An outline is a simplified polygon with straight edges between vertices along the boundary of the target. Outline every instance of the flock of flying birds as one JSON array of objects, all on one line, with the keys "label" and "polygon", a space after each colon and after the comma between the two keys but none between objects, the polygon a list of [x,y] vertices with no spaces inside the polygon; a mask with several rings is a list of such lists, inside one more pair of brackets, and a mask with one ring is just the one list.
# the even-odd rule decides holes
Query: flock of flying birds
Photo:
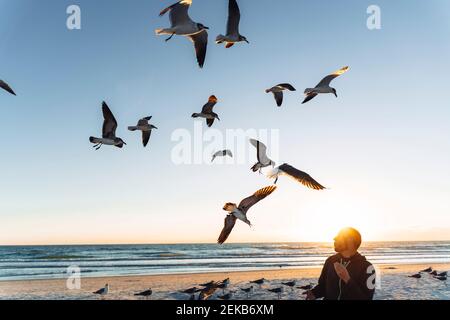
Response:
[{"label": "flock of flying birds", "polygon": [[[308,174],[288,164],[278,166],[267,156],[267,147],[261,142],[251,138],[250,142],[257,150],[257,163],[250,169],[254,172],[261,172],[262,168],[273,167],[267,175],[270,179],[275,179],[274,185],[260,189],[252,195],[242,200],[239,205],[232,203],[226,203],[223,208],[228,214],[225,219],[225,223],[217,242],[221,245],[227,240],[238,219],[251,226],[251,222],[247,219],[247,214],[250,208],[274,192],[279,176],[287,175],[310,189],[321,190],[326,189]],[[196,23],[190,18],[188,12],[193,0],[182,0],[162,10],[160,16],[169,13],[171,28],[156,29],[156,35],[169,35],[166,41],[170,40],[174,35],[188,37],[194,44],[198,63],[200,67],[204,66],[208,42],[208,32],[209,28],[200,23]],[[121,148],[126,144],[122,138],[115,136],[118,123],[106,102],[102,103],[103,120],[102,138],[92,137],[88,139],[98,151],[104,144]],[[242,42],[250,43],[247,39],[239,33],[239,26],[241,15],[237,0],[229,0],[228,19],[226,35],[219,35],[216,39],[217,44],[225,43],[225,48],[231,48],[234,44]],[[330,86],[332,81],[349,70],[349,67],[344,67],[322,79],[315,88],[307,88],[304,92],[306,97],[302,103],[307,103],[320,94],[333,94],[337,97],[336,89]],[[200,113],[193,113],[191,118],[201,118],[205,119],[208,127],[212,127],[216,119],[220,121],[219,115],[212,110],[218,101],[217,96],[211,95]],[[148,122],[153,118],[149,116],[139,120],[136,126],[129,126],[128,131],[141,131],[143,147],[147,147],[152,131],[158,128]],[[265,93],[272,93],[278,107],[282,106],[284,91],[297,91],[292,84],[283,83],[267,89]],[[233,156],[231,150],[222,150],[215,153],[212,158],[212,162],[218,157]],[[9,85],[0,79],[0,87],[11,94],[16,95]]]}]

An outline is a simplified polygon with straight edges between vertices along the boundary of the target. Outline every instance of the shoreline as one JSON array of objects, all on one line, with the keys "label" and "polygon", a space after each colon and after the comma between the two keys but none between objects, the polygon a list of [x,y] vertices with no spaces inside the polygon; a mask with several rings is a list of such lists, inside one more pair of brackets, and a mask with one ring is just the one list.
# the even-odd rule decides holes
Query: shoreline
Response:
[{"label": "shoreline", "polygon": [[[81,277],[81,288],[76,290],[68,290],[67,285],[67,279],[29,280],[14,280],[0,281],[0,299],[12,299],[25,300],[29,299],[46,300],[76,299],[87,300],[99,299],[91,293],[109,283],[111,292],[105,299],[122,300],[135,299],[134,293],[151,288],[154,292],[152,299],[171,300],[185,300],[191,297],[179,293],[179,291],[213,280],[220,281],[226,278],[230,278],[232,285],[231,289],[235,288],[236,294],[241,292],[241,288],[249,286],[249,281],[261,278],[268,279],[267,287],[280,286],[281,282],[295,279],[300,286],[312,283],[316,284],[322,267],[313,267],[309,268],[299,268],[271,270],[243,271],[155,275],[145,275],[93,277]],[[381,297],[389,297],[389,292],[402,289],[410,292],[419,282],[415,279],[407,278],[407,274],[412,274],[429,267],[429,264],[384,264],[375,266],[382,281],[385,292]],[[286,299],[297,300],[304,298],[298,290],[291,293],[286,292]],[[257,296],[257,299],[272,299],[277,298],[265,291],[265,286]],[[430,265],[435,269],[442,271],[450,271],[450,263]],[[422,282],[426,281],[435,286],[445,284],[425,275]],[[439,293],[443,299],[450,299],[450,292],[446,290]],[[246,299],[246,297],[239,294],[237,299]],[[405,298],[411,298],[407,294]]]}]

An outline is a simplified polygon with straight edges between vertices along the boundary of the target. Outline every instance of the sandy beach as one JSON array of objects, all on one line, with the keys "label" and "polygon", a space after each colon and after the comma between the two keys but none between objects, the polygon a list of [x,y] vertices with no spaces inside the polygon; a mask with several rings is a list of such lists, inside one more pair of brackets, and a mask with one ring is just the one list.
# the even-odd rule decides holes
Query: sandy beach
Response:
[{"label": "sandy beach", "polygon": [[[188,300],[190,296],[178,292],[180,291],[212,280],[217,281],[230,278],[231,284],[227,291],[233,292],[233,300],[247,299],[247,294],[240,289],[249,287],[249,281],[261,278],[267,279],[266,283],[260,287],[254,285],[254,292],[248,297],[252,300],[270,300],[277,299],[276,295],[267,291],[267,289],[279,287],[283,281],[289,281],[296,280],[298,286],[317,283],[320,272],[320,268],[307,268],[303,269],[285,269],[261,271],[242,272],[162,275],[101,277],[94,278],[82,277],[80,290],[67,290],[66,279],[42,280],[4,281],[0,282],[0,299],[67,300],[73,300],[118,299],[123,300],[136,299],[133,294],[151,287],[154,293],[150,299],[177,300]],[[450,300],[450,289],[446,281],[439,281],[425,273],[420,280],[406,277],[430,266],[431,265],[379,265],[377,269],[380,279],[380,287],[376,290],[375,300],[405,300],[438,299]],[[284,300],[303,300],[302,290],[285,288],[282,298]],[[110,293],[105,297],[100,298],[91,293],[104,286],[107,282],[110,286]],[[432,266],[435,270],[442,271],[450,270],[450,264],[437,264]],[[220,289],[211,299],[215,299],[223,293]]]}]

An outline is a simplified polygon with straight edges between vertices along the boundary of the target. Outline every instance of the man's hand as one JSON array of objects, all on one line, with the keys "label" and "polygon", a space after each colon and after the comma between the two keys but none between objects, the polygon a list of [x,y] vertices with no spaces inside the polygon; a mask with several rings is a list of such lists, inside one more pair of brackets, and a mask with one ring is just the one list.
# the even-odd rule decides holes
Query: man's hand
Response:
[{"label": "man's hand", "polygon": [[309,289],[306,293],[306,300],[316,300],[316,298],[312,291],[310,290]]},{"label": "man's hand", "polygon": [[350,276],[345,266],[338,262],[335,262],[334,265],[335,270],[340,279],[342,279],[346,284],[350,280]]}]

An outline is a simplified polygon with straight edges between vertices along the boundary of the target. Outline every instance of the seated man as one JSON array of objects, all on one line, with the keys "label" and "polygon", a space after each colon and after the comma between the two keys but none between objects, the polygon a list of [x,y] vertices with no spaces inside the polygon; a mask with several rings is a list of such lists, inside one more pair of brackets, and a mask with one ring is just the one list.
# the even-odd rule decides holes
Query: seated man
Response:
[{"label": "seated man", "polygon": [[363,256],[357,252],[361,244],[361,235],[356,229],[350,228],[344,228],[334,239],[334,248],[337,254],[328,258],[325,263],[317,286],[311,290],[307,292],[307,300],[313,300],[323,298],[326,300],[372,300],[375,289],[375,271],[371,263]]}]

